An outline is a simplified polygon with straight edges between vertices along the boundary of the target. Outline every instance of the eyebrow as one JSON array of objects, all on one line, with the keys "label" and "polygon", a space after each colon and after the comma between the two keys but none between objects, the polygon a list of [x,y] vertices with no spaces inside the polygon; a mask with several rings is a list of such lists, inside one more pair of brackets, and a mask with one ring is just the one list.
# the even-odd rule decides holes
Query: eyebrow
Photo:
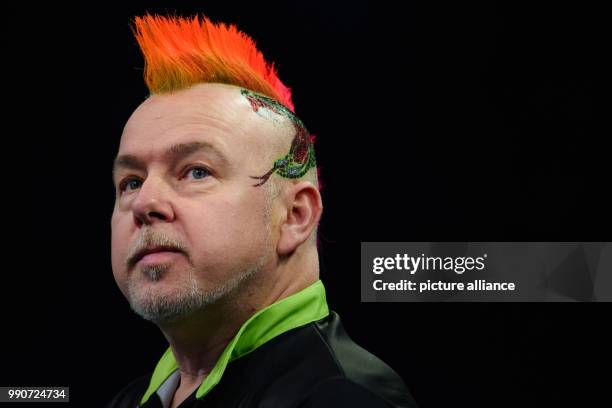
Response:
[{"label": "eyebrow", "polygon": [[[164,152],[163,155],[164,159],[176,162],[190,155],[200,151],[206,151],[211,152],[224,166],[229,166],[229,159],[215,146],[209,142],[195,141],[193,142],[181,143],[173,145]],[[144,170],[146,166],[143,160],[135,155],[125,154],[116,157],[113,164],[113,179],[120,168],[128,168],[138,170]]]}]

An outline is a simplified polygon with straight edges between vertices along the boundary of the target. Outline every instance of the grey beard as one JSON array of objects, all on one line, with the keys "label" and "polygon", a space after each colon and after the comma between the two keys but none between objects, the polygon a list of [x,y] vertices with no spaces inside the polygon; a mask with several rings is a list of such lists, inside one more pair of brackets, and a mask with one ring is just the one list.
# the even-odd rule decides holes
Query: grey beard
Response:
[{"label": "grey beard", "polygon": [[[258,273],[264,266],[268,257],[263,255],[257,263],[243,273],[238,274],[218,287],[211,290],[205,290],[199,287],[195,277],[191,274],[186,282],[168,294],[160,295],[139,291],[137,286],[130,280],[128,287],[130,298],[130,305],[133,311],[144,319],[159,325],[165,325],[177,322],[186,318],[209,305],[214,303],[240,287],[242,283]],[[157,282],[170,267],[169,265],[160,264],[143,267],[142,271],[150,281]]]}]

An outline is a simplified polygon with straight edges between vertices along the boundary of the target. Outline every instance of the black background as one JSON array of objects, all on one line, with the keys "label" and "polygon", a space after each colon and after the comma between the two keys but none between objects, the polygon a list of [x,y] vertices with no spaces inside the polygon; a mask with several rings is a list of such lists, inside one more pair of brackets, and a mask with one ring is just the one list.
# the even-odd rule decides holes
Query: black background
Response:
[{"label": "black background", "polygon": [[587,5],[515,3],[388,4],[362,1],[232,2],[132,2],[128,5],[88,2],[77,7],[10,3],[3,8],[4,169],[3,220],[5,236],[2,285],[3,315],[0,385],[71,386],[71,406],[103,406],[127,381],[152,370],[167,344],[157,328],[134,315],[114,283],[110,265],[110,219],[114,196],[110,170],[124,123],[146,95],[142,74],[143,60],[129,28],[130,19],[145,12],[203,13],[214,20],[234,23],[253,37],[267,58],[277,62],[281,79],[293,89],[297,113],[317,137],[317,159],[322,172],[324,213],[320,229],[321,277],[327,288],[329,305],[340,314],[352,339],[387,362],[403,377],[421,407],[600,406],[601,379],[610,376],[609,304],[368,304],[359,302],[359,254],[361,241],[601,241],[610,240],[608,132],[601,122],[602,104],[597,95],[609,46],[604,36],[603,11]]}]

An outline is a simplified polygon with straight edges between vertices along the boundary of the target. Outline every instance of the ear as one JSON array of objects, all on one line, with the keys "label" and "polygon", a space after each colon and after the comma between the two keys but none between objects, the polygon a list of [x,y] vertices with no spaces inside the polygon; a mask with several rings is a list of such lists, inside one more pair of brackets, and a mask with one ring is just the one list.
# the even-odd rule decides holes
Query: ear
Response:
[{"label": "ear", "polygon": [[285,189],[283,200],[286,204],[287,216],[283,223],[280,226],[280,234],[277,246],[277,252],[279,256],[284,256],[289,254],[307,240],[314,228],[318,225],[322,212],[322,201],[320,193],[316,187],[310,182],[306,181],[302,181],[291,186]]}]

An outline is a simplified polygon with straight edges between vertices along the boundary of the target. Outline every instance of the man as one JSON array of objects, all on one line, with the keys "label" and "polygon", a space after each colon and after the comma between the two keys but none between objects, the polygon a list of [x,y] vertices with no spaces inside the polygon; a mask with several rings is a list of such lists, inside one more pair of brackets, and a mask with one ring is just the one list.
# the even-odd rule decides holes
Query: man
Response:
[{"label": "man", "polygon": [[197,17],[191,19],[148,15],[135,18],[135,35],[145,57],[145,79],[151,94],[132,114],[124,129],[112,172],[117,196],[112,217],[112,264],[115,280],[135,312],[158,326],[170,345],[151,374],[137,379],[117,394],[108,407],[324,407],[353,406],[376,407],[411,407],[416,406],[400,377],[388,365],[349,340],[336,313],[328,309],[320,274],[315,232],[322,212],[312,137],[294,111],[290,90],[278,79],[274,66],[267,63],[250,38],[233,27]]}]

